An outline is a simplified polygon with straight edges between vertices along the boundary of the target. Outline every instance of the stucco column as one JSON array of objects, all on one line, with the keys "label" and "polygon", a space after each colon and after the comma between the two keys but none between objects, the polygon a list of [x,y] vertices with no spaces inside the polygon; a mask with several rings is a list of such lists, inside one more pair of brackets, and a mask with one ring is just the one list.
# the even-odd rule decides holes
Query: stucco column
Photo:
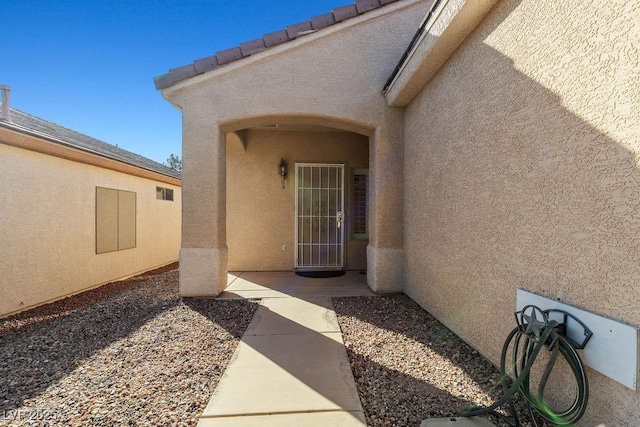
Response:
[{"label": "stucco column", "polygon": [[370,287],[378,293],[402,292],[404,276],[403,219],[404,215],[403,208],[404,175],[403,156],[403,124],[401,111],[393,109],[371,137],[370,157],[369,210],[369,220],[370,232],[367,250],[367,280]]},{"label": "stucco column", "polygon": [[182,209],[182,246],[180,252],[180,296],[216,296],[224,290],[227,284],[226,208],[226,135],[220,129],[217,123],[193,118],[183,110],[183,156],[182,189],[183,204]]}]

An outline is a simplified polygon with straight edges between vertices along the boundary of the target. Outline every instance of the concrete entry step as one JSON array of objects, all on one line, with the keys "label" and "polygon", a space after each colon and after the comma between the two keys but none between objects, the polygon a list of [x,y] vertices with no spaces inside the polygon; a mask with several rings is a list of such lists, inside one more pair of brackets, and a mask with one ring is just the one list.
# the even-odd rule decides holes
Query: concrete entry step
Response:
[{"label": "concrete entry step", "polygon": [[284,271],[282,272],[229,272],[228,277],[228,287],[216,298],[225,299],[271,298],[286,298],[297,297],[302,298],[323,296],[328,297],[375,296],[374,292],[367,286],[366,275],[356,271],[349,271],[343,276],[332,278],[309,278],[297,276],[293,271]]}]

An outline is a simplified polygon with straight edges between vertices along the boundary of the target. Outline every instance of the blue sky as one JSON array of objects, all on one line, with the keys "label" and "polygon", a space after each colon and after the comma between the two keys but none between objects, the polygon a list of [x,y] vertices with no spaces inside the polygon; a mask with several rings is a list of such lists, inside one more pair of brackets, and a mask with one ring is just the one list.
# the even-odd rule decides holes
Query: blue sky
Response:
[{"label": "blue sky", "polygon": [[0,27],[0,84],[11,85],[11,106],[15,108],[164,163],[171,153],[181,154],[181,114],[154,89],[153,77],[166,73],[169,69],[184,65],[217,52],[330,11],[355,0],[172,0],[0,0],[2,23]]}]

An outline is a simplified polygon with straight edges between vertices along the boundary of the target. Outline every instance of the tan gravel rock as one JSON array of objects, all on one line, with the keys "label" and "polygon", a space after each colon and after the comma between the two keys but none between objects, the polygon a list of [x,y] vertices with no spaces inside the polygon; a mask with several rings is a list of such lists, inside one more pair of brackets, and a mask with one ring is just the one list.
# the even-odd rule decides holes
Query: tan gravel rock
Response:
[{"label": "tan gravel rock", "polygon": [[184,300],[177,294],[178,273],[176,269],[156,275],[149,275],[110,285],[0,321],[0,425],[145,426],[169,425],[193,426],[204,409],[256,308],[255,301]]},{"label": "tan gravel rock", "polygon": [[[476,351],[405,295],[372,297],[334,298],[333,302],[367,421],[369,426],[419,426],[423,419],[458,416],[469,406],[478,405],[487,406],[501,395],[502,389],[493,390],[500,377],[499,371]],[[518,410],[524,426],[529,422],[528,410],[518,401]]]}]

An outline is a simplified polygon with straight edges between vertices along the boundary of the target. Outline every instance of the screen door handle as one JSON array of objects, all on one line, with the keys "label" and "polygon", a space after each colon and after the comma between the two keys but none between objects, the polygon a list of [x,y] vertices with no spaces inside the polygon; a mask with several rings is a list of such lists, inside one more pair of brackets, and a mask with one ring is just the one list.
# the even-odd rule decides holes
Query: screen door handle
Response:
[{"label": "screen door handle", "polygon": [[339,211],[341,212],[337,212],[337,218],[336,225],[338,229],[340,229],[342,225],[343,216],[343,212]]}]

